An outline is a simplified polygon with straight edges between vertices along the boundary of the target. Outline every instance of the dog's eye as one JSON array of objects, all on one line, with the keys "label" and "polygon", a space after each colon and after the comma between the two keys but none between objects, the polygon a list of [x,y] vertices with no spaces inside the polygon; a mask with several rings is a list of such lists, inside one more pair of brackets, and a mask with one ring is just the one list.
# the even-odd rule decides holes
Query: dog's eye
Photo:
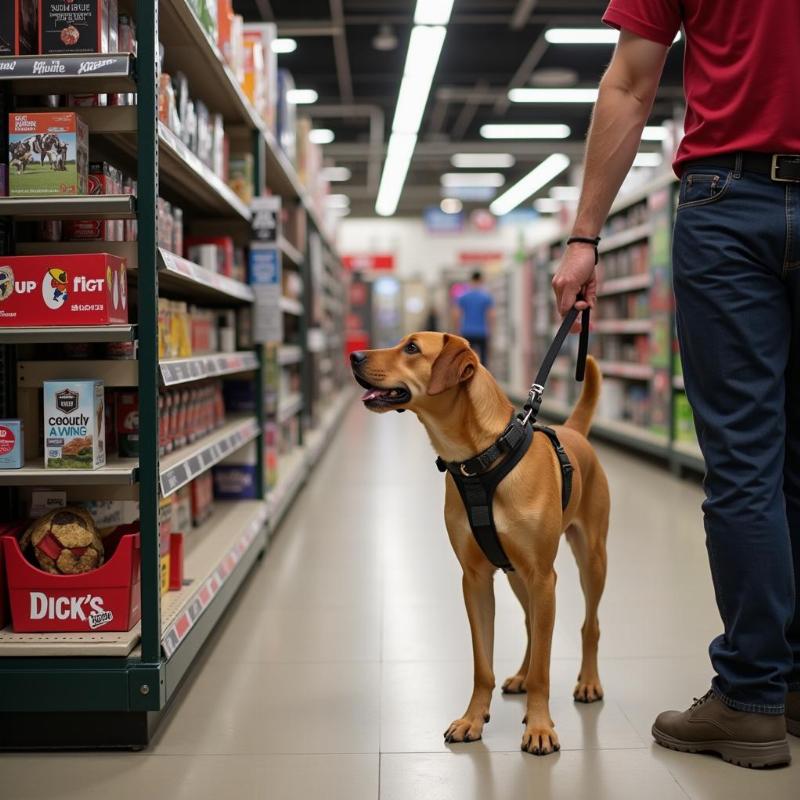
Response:
[{"label": "dog's eye", "polygon": [[414,342],[409,342],[404,348],[404,352],[407,354],[417,354],[421,352],[418,347]]}]

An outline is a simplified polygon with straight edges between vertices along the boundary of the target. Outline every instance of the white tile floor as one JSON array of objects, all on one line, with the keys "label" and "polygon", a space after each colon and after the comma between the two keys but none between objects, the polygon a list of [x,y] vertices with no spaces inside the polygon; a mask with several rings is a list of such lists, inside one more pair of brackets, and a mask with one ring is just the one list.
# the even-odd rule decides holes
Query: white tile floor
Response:
[{"label": "white tile floor", "polygon": [[[471,683],[470,644],[456,561],[449,548],[442,522],[442,484],[424,433],[411,414],[374,417],[355,405],[270,549],[213,638],[149,750],[142,754],[0,755],[0,799],[7,800],[130,798],[265,800],[466,800],[503,800],[526,797],[572,800],[750,800],[758,796],[781,800],[800,797],[800,740],[790,737],[795,766],[767,773],[744,770],[705,756],[687,756],[660,749],[651,742],[648,730],[658,710],[682,706],[707,689],[710,673],[704,650],[718,627],[703,541],[699,486],[613,449],[602,448],[601,456],[611,481],[613,508],[609,547],[609,580],[601,610],[601,673],[607,694],[604,703],[588,706],[572,704],[571,691],[578,666],[582,600],[568,548],[559,557],[558,607],[552,666],[552,708],[563,750],[543,759],[519,752],[523,699],[497,694],[481,743],[444,746],[441,732],[465,707]],[[524,644],[521,612],[503,577],[497,577],[497,683],[518,667]]]}]

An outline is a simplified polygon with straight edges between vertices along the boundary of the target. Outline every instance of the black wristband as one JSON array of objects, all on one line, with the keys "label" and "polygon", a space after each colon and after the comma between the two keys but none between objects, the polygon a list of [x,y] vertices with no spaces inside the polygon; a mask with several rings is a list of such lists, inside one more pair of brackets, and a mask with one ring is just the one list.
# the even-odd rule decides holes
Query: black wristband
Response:
[{"label": "black wristband", "polygon": [[598,246],[601,239],[599,236],[595,237],[571,236],[567,239],[566,245],[569,245],[575,243],[580,243],[592,245],[594,247],[595,265],[599,264],[599,257]]}]

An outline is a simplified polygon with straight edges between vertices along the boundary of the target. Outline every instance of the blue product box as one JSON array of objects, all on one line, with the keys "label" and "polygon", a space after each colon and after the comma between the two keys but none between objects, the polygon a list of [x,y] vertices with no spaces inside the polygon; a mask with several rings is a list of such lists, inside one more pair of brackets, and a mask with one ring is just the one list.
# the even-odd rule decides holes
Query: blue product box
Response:
[{"label": "blue product box", "polygon": [[226,380],[223,384],[223,392],[226,410],[230,413],[255,413],[256,409],[256,384],[254,380]]},{"label": "blue product box", "polygon": [[24,447],[23,424],[21,420],[15,419],[11,420],[0,420],[0,469],[18,469],[24,466]]},{"label": "blue product box", "polygon": [[214,495],[216,499],[228,500],[247,499],[253,499],[257,498],[256,483],[256,465],[217,464],[213,469]]}]

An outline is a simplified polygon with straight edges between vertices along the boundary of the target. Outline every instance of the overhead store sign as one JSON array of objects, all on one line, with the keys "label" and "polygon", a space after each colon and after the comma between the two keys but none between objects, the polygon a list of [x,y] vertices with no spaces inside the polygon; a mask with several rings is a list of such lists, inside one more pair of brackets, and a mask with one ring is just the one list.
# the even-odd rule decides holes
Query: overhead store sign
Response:
[{"label": "overhead store sign", "polygon": [[427,230],[431,233],[459,233],[464,229],[465,219],[463,212],[453,213],[444,213],[439,206],[430,206],[425,209],[423,216]]},{"label": "overhead store sign", "polygon": [[345,269],[352,271],[363,271],[367,270],[382,271],[391,271],[395,269],[395,258],[394,254],[388,253],[365,253],[361,254],[350,254],[342,256],[342,262]]}]

